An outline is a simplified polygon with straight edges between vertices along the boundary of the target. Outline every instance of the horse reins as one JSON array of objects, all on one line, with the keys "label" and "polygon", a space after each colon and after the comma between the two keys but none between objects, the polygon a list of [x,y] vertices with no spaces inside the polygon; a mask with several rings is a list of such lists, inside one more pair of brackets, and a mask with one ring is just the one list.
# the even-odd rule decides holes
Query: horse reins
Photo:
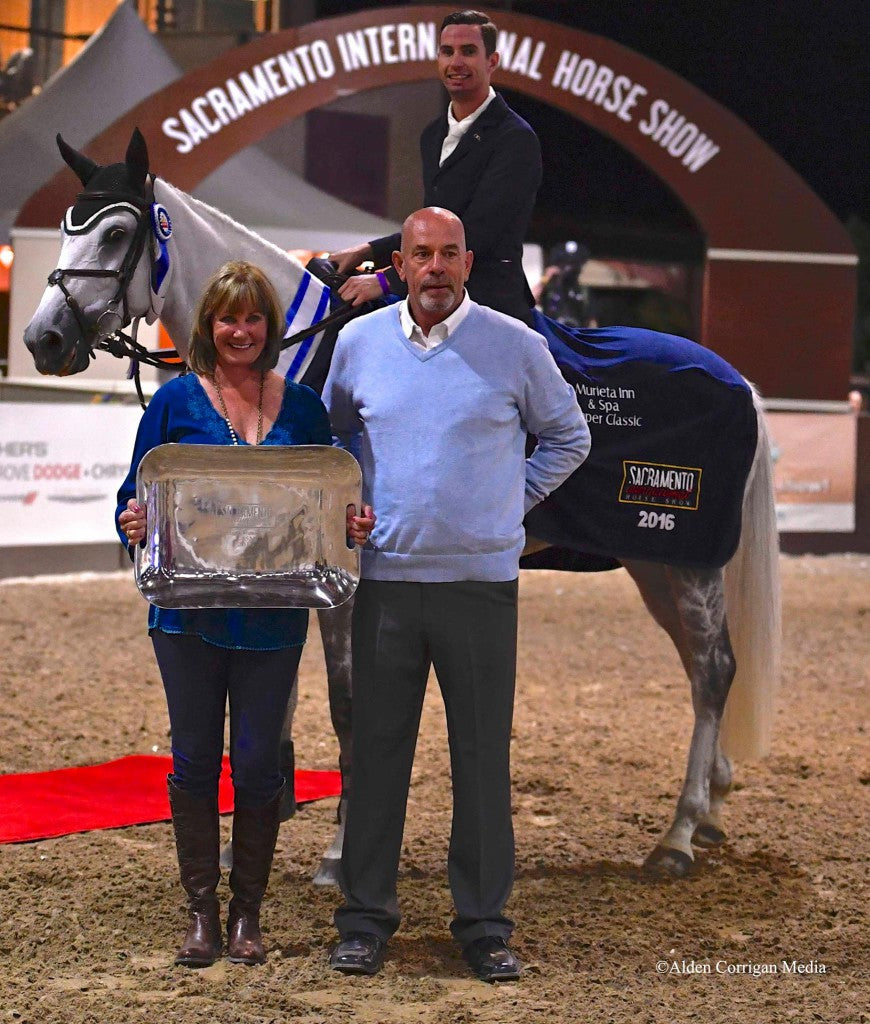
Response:
[{"label": "horse reins", "polygon": [[[106,351],[119,358],[127,358],[131,360],[132,371],[130,375],[134,382],[141,407],[145,409],[147,405],[141,383],[139,369],[140,363],[160,369],[178,369],[182,372],[186,372],[188,366],[175,349],[163,349],[157,352],[148,349],[136,340],[139,317],[135,319],[135,325],[131,336],[119,330],[99,341],[94,347]],[[280,348],[284,350],[292,345],[331,327],[341,326],[357,314],[356,308],[349,303],[344,303],[325,318],[294,334],[283,339]]]}]

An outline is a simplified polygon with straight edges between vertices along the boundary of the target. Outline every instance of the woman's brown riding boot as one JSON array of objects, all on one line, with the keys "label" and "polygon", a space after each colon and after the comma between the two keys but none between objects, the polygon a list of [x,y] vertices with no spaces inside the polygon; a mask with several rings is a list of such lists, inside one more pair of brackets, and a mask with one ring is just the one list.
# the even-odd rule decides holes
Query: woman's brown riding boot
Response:
[{"label": "woman's brown riding boot", "polygon": [[221,954],[222,940],[218,901],[216,891],[220,878],[219,855],[219,822],[217,794],[207,797],[194,797],[175,786],[170,778],[168,787],[181,881],[188,898],[189,926],[174,963],[190,967],[207,967],[214,963]]},{"label": "woman's brown riding boot", "polygon": [[233,895],[230,903],[227,929],[228,935],[228,956],[231,962],[255,965],[264,963],[266,958],[259,923],[259,910],[268,882],[279,826],[282,791],[265,805],[258,808],[235,807],[232,836],[233,864],[229,882]]}]

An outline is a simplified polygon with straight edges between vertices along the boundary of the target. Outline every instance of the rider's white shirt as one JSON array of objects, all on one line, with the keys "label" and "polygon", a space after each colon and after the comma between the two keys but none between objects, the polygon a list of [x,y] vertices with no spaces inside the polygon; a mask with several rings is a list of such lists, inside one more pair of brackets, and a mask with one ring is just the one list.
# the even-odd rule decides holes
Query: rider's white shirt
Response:
[{"label": "rider's white shirt", "polygon": [[443,142],[439,162],[440,167],[454,150],[461,139],[478,117],[485,111],[496,95],[494,89],[490,85],[486,100],[474,111],[464,119],[457,121],[453,114],[452,103],[448,105],[447,116],[448,132]]}]

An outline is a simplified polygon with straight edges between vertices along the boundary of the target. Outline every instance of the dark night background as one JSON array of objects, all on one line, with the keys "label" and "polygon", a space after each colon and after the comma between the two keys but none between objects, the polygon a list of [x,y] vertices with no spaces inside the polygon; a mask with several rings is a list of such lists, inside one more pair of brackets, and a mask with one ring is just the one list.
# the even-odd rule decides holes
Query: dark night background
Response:
[{"label": "dark night background", "polygon": [[[870,63],[870,0],[659,0],[601,0],[587,3],[562,0],[517,0],[486,5],[496,21],[499,10],[544,18],[610,38],[653,59],[685,78],[745,121],[800,174],[845,224],[857,216],[870,224],[870,190],[867,185]],[[618,145],[569,115],[517,93],[508,93],[509,102],[537,129],[544,151],[545,173],[531,234],[544,244],[584,232],[600,255],[642,255],[648,247],[672,258],[700,256],[701,244],[691,217],[663,184]],[[355,0],[320,0],[318,16],[327,17],[372,6]]]}]

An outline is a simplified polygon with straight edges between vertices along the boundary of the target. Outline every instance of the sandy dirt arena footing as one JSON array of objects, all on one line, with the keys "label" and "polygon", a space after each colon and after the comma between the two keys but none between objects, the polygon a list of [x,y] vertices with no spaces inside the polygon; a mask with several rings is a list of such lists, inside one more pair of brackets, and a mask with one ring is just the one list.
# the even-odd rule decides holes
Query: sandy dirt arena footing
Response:
[{"label": "sandy dirt arena footing", "polygon": [[[436,685],[428,692],[413,780],[400,882],[403,921],[381,974],[373,979],[344,978],[326,968],[337,892],[309,883],[333,829],[334,801],[310,805],[282,830],[262,919],[270,956],[260,969],[221,963],[200,972],[172,966],[185,922],[169,823],[0,847],[0,1021],[33,1024],[266,1024],[537,1022],[857,1023],[868,1019],[867,859],[868,829],[867,683],[870,648],[870,559],[856,556],[783,558],[785,652],[772,755],[763,763],[738,766],[725,820],[729,842],[720,850],[699,854],[693,877],[677,884],[645,880],[639,866],[670,819],[682,779],[691,726],[688,687],[674,651],[647,614],[624,571],[589,576],[541,572],[522,574],[520,655],[513,749],[517,876],[509,911],[518,924],[513,945],[527,967],[520,983],[489,987],[470,977],[450,940],[445,858],[450,826],[450,784],[443,711]],[[38,771],[169,749],[163,693],[145,628],[145,607],[130,578],[113,576],[88,580],[0,585],[0,772]],[[307,768],[334,768],[338,749],[330,730],[322,656],[315,627],[303,661],[296,734],[297,764]]]}]

